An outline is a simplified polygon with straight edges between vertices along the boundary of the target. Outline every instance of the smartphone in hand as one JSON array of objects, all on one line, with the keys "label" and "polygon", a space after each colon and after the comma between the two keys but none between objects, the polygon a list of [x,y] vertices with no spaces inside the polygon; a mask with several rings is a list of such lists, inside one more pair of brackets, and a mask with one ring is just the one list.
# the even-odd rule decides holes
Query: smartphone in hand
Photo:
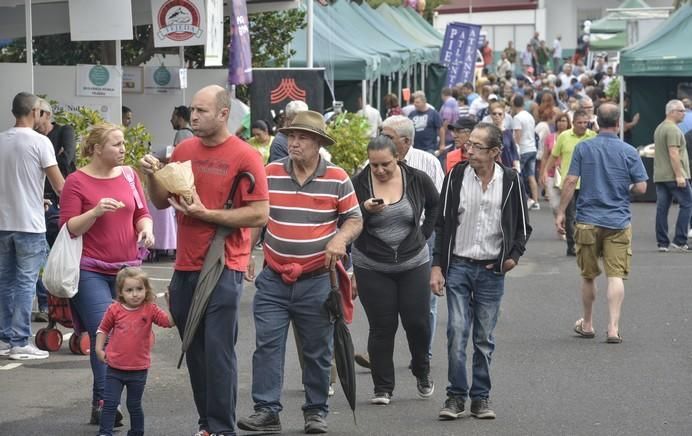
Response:
[{"label": "smartphone in hand", "polygon": [[380,198],[373,198],[372,201],[375,204],[380,205],[384,204],[384,199]]}]

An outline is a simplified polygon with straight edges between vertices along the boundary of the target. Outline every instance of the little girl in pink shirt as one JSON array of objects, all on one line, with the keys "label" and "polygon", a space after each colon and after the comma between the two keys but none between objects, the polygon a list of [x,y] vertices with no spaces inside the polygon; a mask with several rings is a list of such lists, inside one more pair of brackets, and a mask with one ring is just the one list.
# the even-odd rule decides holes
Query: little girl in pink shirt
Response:
[{"label": "little girl in pink shirt", "polygon": [[146,273],[138,267],[126,267],[117,274],[116,283],[117,301],[109,306],[97,331],[95,352],[99,360],[107,364],[103,411],[101,415],[99,435],[111,436],[115,420],[116,410],[120,400],[123,388],[127,386],[127,406],[130,416],[131,428],[127,436],[139,436],[144,434],[144,418],[141,401],[151,360],[150,356],[152,323],[167,328],[174,326],[174,321],[170,313],[160,308],[154,303],[155,297]]}]

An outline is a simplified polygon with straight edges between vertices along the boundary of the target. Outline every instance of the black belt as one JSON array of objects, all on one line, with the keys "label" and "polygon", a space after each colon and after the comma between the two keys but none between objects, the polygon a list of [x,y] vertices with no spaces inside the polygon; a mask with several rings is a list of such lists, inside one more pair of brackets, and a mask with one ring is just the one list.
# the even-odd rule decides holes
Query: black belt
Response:
[{"label": "black belt", "polygon": [[497,263],[499,259],[483,259],[485,260],[474,259],[466,257],[454,255],[452,255],[453,260],[456,260],[477,265],[485,266]]}]

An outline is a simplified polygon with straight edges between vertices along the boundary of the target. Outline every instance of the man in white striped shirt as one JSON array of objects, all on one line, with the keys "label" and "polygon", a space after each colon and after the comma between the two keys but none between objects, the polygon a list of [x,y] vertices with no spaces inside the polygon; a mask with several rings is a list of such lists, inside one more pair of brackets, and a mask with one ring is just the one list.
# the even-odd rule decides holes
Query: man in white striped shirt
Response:
[{"label": "man in white striped shirt", "polygon": [[[445,179],[441,193],[442,208],[438,212],[431,278],[431,290],[439,296],[445,295],[445,280],[448,300],[448,376],[447,399],[438,416],[442,420],[457,419],[464,415],[466,397],[471,399],[471,415],[480,419],[494,419],[496,413],[489,407],[490,379],[490,363],[495,346],[493,334],[504,290],[504,274],[514,268],[525,249],[526,242],[531,232],[526,205],[526,198],[518,172],[495,162],[502,148],[502,131],[491,123],[479,123],[470,134],[467,147],[468,161],[454,166]],[[466,366],[466,348],[469,336],[473,338],[474,348],[472,382],[469,387]]]}]

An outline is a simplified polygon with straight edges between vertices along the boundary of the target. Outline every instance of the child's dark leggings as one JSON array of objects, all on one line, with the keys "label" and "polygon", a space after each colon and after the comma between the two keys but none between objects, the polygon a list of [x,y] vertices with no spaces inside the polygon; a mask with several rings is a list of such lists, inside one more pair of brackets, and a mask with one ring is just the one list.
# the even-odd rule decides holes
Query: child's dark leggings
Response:
[{"label": "child's dark leggings", "polygon": [[128,431],[127,436],[142,436],[144,433],[144,416],[141,402],[146,382],[148,370],[141,370],[129,371],[116,369],[108,366],[106,374],[103,411],[101,417],[99,435],[112,436],[113,429],[117,407],[120,402],[121,395],[124,387],[127,387],[127,396],[126,403],[130,418],[130,431]]}]

